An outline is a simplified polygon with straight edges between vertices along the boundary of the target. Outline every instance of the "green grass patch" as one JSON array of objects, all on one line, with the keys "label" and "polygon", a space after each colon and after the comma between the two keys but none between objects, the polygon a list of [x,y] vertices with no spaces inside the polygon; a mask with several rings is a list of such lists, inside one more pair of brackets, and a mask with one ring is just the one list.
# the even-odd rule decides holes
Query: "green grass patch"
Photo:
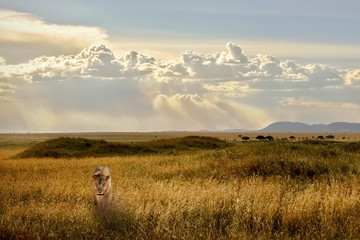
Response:
[{"label": "green grass patch", "polygon": [[145,155],[148,154],[176,154],[185,151],[190,151],[210,149],[222,149],[230,146],[231,144],[219,139],[210,137],[189,136],[182,138],[176,138],[164,140],[155,140],[147,142],[133,143],[121,143],[109,142],[102,140],[93,140],[82,138],[73,138],[63,137],[49,140],[39,143],[20,153],[15,156],[17,158],[43,158],[47,157],[58,158],[69,158],[94,157],[117,156]]},{"label": "green grass patch", "polygon": [[216,171],[216,176],[221,179],[234,177],[241,178],[252,176],[272,177],[277,176],[294,179],[307,180],[312,180],[321,178],[326,179],[333,177],[337,178],[341,178],[345,176],[359,173],[359,158],[358,149],[359,143],[346,143],[334,142],[312,141],[304,142],[257,142],[245,144],[241,146],[241,150],[237,147],[226,150],[222,153],[215,153],[219,157],[214,157],[208,162]]}]

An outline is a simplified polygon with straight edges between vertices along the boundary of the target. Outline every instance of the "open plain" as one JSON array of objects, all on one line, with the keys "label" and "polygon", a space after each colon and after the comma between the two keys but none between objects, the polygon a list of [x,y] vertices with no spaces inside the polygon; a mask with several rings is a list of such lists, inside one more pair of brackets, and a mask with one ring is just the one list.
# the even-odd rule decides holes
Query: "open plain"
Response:
[{"label": "open plain", "polygon": [[[336,134],[334,141],[325,140],[317,141],[312,138],[322,134],[266,134],[280,139],[295,135],[295,141],[255,141],[256,133],[216,133],[163,132],[159,133],[83,133],[61,134],[0,134],[0,180],[2,184],[2,193],[0,197],[0,238],[5,239],[276,239],[360,239],[360,140],[357,134]],[[14,156],[40,142],[59,137],[80,137],[132,144],[157,140],[184,137],[190,135],[209,136],[224,140],[229,144],[207,149],[196,149],[189,145],[189,150],[185,149],[127,156],[60,157],[19,158]],[[112,175],[113,195],[112,209],[102,215],[94,211],[90,188],[92,170],[99,165],[108,165]],[[249,136],[252,141],[243,142],[239,136]]]}]

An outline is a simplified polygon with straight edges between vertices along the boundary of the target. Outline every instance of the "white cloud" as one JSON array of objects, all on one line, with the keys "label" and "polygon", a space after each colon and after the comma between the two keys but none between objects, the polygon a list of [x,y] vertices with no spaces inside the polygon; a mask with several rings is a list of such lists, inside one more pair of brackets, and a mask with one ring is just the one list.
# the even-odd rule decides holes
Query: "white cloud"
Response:
[{"label": "white cloud", "polygon": [[309,65],[306,65],[305,68],[307,72],[306,73],[309,79],[309,81],[312,87],[324,87],[338,85],[342,85],[344,84],[344,80],[341,76],[341,71],[335,68],[324,65],[320,65],[313,64]]},{"label": "white cloud", "polygon": [[144,55],[144,54],[134,51],[128,51],[121,59],[121,60],[125,67],[125,69],[129,70],[134,69],[132,70],[146,71],[150,70],[151,72],[152,67],[154,64],[155,59],[153,57]]},{"label": "white cloud", "polygon": [[265,73],[265,75],[278,76],[282,75],[283,71],[282,67],[280,65],[280,61],[274,57],[273,56],[263,55],[258,55],[258,57],[260,60],[259,69],[260,71]]},{"label": "white cloud", "polygon": [[107,77],[120,77],[123,67],[108,48],[102,45],[90,47],[89,49],[83,49],[78,55],[67,55],[69,56],[62,55],[58,57],[52,57],[42,56],[23,64],[13,65],[2,65],[0,67],[6,78],[14,77],[23,79],[30,82],[34,80],[39,81],[45,79],[54,79],[58,80],[75,77],[81,77],[85,78],[90,76]]},{"label": "white cloud", "polygon": [[345,84],[350,85],[360,85],[360,69],[354,69],[356,70],[351,70],[346,73],[344,79],[345,77]]},{"label": "white cloud", "polygon": [[37,16],[26,13],[17,12],[8,10],[0,9],[0,29],[1,33],[0,41],[16,42],[37,41],[43,42],[47,38],[51,38],[51,41],[59,42],[63,41],[74,44],[83,44],[85,43],[90,44],[102,42],[109,37],[104,31],[97,27],[79,26],[64,25],[50,24],[45,22]]},{"label": "white cloud", "polygon": [[[129,51],[122,56],[117,56],[105,45],[97,45],[84,49],[75,55],[61,55],[57,57],[42,56],[21,64],[7,64],[5,60],[0,58],[0,110],[2,114],[8,114],[6,120],[0,120],[1,131],[8,129],[26,129],[40,131],[43,125],[45,131],[63,131],[101,129],[101,124],[106,124],[106,130],[118,131],[180,129],[193,130],[206,129],[247,128],[259,128],[272,121],[278,120],[275,109],[286,108],[293,121],[302,114],[298,107],[314,110],[324,109],[324,115],[329,114],[333,108],[339,113],[340,109],[360,110],[353,88],[359,86],[359,69],[352,70],[332,68],[324,65],[303,65],[290,61],[282,61],[273,56],[259,54],[253,58],[247,57],[239,46],[233,43],[227,43],[227,52],[202,54],[187,50],[179,60],[161,60],[136,51]],[[347,120],[354,115],[346,114],[341,110],[341,116]],[[325,95],[327,100],[321,100]],[[17,121],[10,120],[17,117]],[[278,115],[284,117],[284,113]]]},{"label": "white cloud", "polygon": [[0,9],[0,49],[3,55],[6,54],[7,58],[12,58],[13,62],[23,62],[24,58],[28,57],[32,58],[41,54],[52,55],[69,54],[81,50],[82,48],[90,46],[94,44],[107,43],[108,35],[104,30],[98,27],[51,24],[46,22],[42,19],[35,15],[2,9]]},{"label": "white cloud", "polygon": [[[300,65],[290,61],[282,61],[272,56],[259,54],[256,58],[249,59],[240,51],[240,47],[233,43],[228,43],[228,53],[200,54],[193,51],[188,51],[183,54],[180,61],[168,60],[160,60],[135,51],[129,51],[123,56],[117,58],[110,49],[103,45],[96,45],[87,49],[83,49],[78,55],[62,55],[58,57],[40,57],[23,64],[13,65],[6,65],[5,59],[0,66],[5,76],[22,78],[28,81],[46,79],[62,79],[75,76],[85,78],[89,77],[110,78],[119,78],[127,76],[137,77],[149,75],[159,81],[184,80],[201,82],[212,81],[216,83],[240,81],[245,82],[252,88],[263,88],[269,84],[282,82],[283,86],[276,86],[281,89],[327,87],[343,85],[346,79],[347,85],[356,82],[356,70],[345,70],[333,68],[325,65]],[[247,61],[238,60],[245,56]]]},{"label": "white cloud", "polygon": [[217,79],[233,77],[231,66],[221,63],[216,62],[221,58],[221,54],[199,54],[193,51],[188,51],[182,54],[182,62],[187,69],[191,76],[195,79]]},{"label": "white cloud", "polygon": [[155,68],[154,72],[156,80],[162,82],[168,82],[178,80],[176,81],[183,79],[181,78],[189,77],[188,69],[181,63],[174,61],[158,61],[157,64],[157,68]]},{"label": "white cloud", "polygon": [[220,58],[221,59],[220,62],[227,63],[244,63],[248,62],[248,58],[243,52],[243,51],[240,46],[234,43],[230,42],[229,41],[226,45],[227,50],[228,48],[228,53],[221,53]]}]

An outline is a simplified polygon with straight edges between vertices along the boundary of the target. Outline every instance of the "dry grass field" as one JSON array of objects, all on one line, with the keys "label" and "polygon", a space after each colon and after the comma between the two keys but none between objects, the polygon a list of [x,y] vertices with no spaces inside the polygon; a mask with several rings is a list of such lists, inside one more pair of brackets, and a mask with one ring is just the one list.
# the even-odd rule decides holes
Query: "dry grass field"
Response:
[{"label": "dry grass field", "polygon": [[[360,143],[357,135],[349,135],[344,140],[342,135],[335,137],[346,142],[314,141],[294,141],[250,142],[242,143],[237,133],[214,133],[212,136],[230,140],[235,139],[239,140],[230,146],[217,149],[169,152],[143,155],[90,157],[80,158],[12,158],[17,154],[36,143],[60,135],[0,135],[0,180],[1,184],[0,205],[0,239],[7,239],[360,239]],[[91,174],[95,167],[100,165],[108,165],[112,175],[113,195],[113,208],[104,214],[99,214],[94,211],[90,188]],[[120,142],[140,141],[191,135],[184,133],[129,134],[124,136],[114,134],[102,135],[98,134],[72,135],[95,139],[104,139]],[[211,133],[202,133],[207,137]]]}]

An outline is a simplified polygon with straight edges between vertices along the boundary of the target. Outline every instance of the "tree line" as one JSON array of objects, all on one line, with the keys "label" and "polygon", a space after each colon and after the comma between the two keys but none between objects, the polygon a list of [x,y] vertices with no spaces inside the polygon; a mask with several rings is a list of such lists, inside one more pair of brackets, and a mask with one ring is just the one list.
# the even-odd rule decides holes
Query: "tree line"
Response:
[{"label": "tree line", "polygon": [[[289,140],[293,141],[297,139],[295,136],[291,136],[287,138],[280,138],[282,139],[276,138],[276,140],[273,136],[269,135],[266,136],[262,135],[258,135],[254,138],[253,139],[261,141],[266,141],[283,140]],[[321,140],[326,140],[324,139],[331,140],[335,138],[335,136],[334,135],[330,135],[324,136],[320,135],[316,137],[313,136],[311,139]],[[240,138],[245,142],[251,140],[251,138],[247,136],[245,136],[239,135],[239,139]],[[298,139],[305,140],[309,140],[310,138],[307,137],[303,138],[298,137]]]}]

